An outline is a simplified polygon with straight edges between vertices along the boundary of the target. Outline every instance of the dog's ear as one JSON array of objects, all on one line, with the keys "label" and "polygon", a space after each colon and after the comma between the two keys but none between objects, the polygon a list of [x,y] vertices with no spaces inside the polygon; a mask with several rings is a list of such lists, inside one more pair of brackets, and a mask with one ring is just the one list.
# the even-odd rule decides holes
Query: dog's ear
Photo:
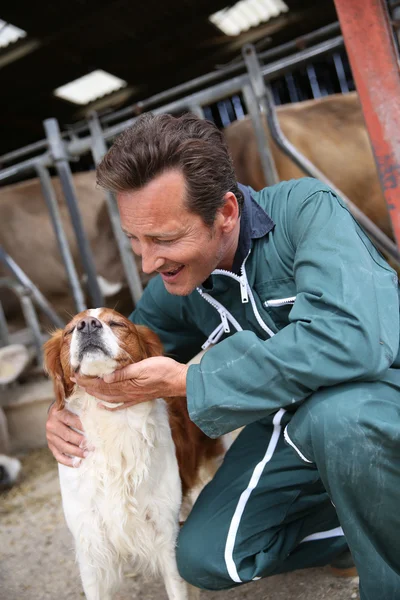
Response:
[{"label": "dog's ear", "polygon": [[71,391],[72,385],[66,381],[61,361],[61,351],[63,330],[59,329],[54,332],[52,336],[43,346],[44,354],[44,369],[49,375],[53,381],[57,409],[60,410],[64,408],[65,404],[65,399]]},{"label": "dog's ear", "polygon": [[143,351],[143,358],[147,358],[157,356],[163,356],[163,347],[159,338],[155,333],[145,326],[140,325],[136,325],[136,327],[140,344]]}]

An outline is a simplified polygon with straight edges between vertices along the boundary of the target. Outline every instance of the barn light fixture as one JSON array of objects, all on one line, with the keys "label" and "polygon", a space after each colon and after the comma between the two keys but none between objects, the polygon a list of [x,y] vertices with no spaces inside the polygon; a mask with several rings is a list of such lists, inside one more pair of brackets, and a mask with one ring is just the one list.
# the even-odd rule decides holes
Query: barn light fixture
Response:
[{"label": "barn light fixture", "polygon": [[58,97],[80,105],[85,105],[99,98],[116,91],[126,86],[127,82],[100,69],[99,69],[64,85],[54,90],[54,94]]},{"label": "barn light fixture", "polygon": [[1,19],[0,20],[0,48],[4,48],[20,39],[26,37],[27,33],[23,30]]},{"label": "barn light fixture", "polygon": [[232,6],[221,10],[211,15],[208,19],[228,36],[235,36],[251,28],[259,25],[280,14],[289,10],[288,7],[283,0],[242,0]]}]

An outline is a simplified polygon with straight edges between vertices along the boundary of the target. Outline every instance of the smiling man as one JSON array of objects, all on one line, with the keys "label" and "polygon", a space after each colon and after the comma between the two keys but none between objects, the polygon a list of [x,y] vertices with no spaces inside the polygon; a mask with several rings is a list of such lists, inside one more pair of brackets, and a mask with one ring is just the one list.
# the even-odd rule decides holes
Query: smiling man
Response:
[{"label": "smiling man", "polygon": [[[130,319],[148,326],[160,336],[167,356],[130,365],[103,380],[78,377],[79,384],[102,400],[125,403],[118,410],[156,397],[185,396],[191,419],[211,438],[244,426],[212,482],[203,490],[180,534],[177,551],[180,574],[192,584],[205,589],[225,589],[284,571],[327,564],[343,553],[349,544],[359,573],[361,600],[394,600],[400,597],[400,577],[398,489],[400,482],[400,401],[399,302],[397,277],[338,198],[326,185],[312,179],[284,182],[258,192],[237,184],[223,136],[213,125],[194,116],[144,115],[114,143],[98,168],[98,184],[117,195],[122,227],[142,260],[144,272],[156,272]],[[84,437],[72,429],[82,428],[75,415],[50,409],[46,432],[50,449],[60,463],[72,465],[71,456],[85,458]],[[212,346],[199,365],[186,366],[186,362],[201,349]]]}]

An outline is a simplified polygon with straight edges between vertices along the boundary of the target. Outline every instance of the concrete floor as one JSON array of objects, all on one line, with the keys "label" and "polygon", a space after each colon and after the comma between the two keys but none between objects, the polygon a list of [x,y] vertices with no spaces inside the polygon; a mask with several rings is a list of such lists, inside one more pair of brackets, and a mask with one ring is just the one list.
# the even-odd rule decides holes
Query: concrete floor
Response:
[{"label": "concrete floor", "polygon": [[[56,463],[46,449],[33,451],[21,458],[23,465],[23,476],[20,484],[0,496],[0,600],[76,600],[84,597],[72,548],[72,540],[64,522],[61,506]],[[273,577],[224,592],[202,592],[200,600],[358,600],[358,579],[341,579],[333,577],[327,569],[310,569]],[[161,581],[145,582],[127,569],[123,585],[115,600],[166,600],[166,595]]]}]

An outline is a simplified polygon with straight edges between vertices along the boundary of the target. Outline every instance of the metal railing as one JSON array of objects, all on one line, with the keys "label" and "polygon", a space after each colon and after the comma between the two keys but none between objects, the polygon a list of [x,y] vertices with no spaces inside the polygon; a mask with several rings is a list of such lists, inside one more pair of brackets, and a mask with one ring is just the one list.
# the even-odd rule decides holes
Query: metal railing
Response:
[{"label": "metal railing", "polygon": [[[326,182],[343,197],[352,212],[375,242],[400,265],[400,254],[394,243],[382,232],[312,164],[294,148],[282,134],[275,113],[274,104],[267,84],[280,75],[290,72],[293,68],[310,64],[314,59],[329,55],[343,47],[343,38],[339,35],[308,48],[301,47],[312,41],[338,31],[338,25],[334,24],[300,39],[263,53],[257,57],[251,47],[245,48],[244,61],[227,67],[147,99],[132,106],[100,118],[94,112],[85,123],[78,123],[71,131],[61,134],[56,120],[50,119],[44,122],[47,139],[0,157],[0,163],[7,163],[39,150],[44,152],[0,171],[0,181],[8,181],[16,175],[38,175],[57,239],[77,311],[81,311],[86,307],[84,294],[76,271],[63,227],[48,169],[54,166],[58,174],[69,211],[81,258],[88,281],[88,289],[94,306],[101,306],[104,302],[97,280],[93,256],[82,224],[77,196],[69,162],[90,151],[95,163],[99,162],[107,149],[106,143],[135,122],[138,114],[152,108],[154,113],[174,113],[189,110],[203,116],[203,107],[238,93],[242,93],[247,110],[253,121],[264,174],[268,182],[276,182],[278,178],[269,147],[268,136],[262,124],[263,114],[267,117],[272,137],[281,149],[305,172]],[[142,292],[139,274],[129,245],[119,226],[119,217],[115,200],[111,194],[105,194],[105,200],[133,302],[137,302]],[[259,64],[258,59],[270,60],[276,57],[280,58],[264,65]],[[172,100],[175,96],[191,91],[190,95]],[[192,91],[204,84],[213,84],[204,89]],[[296,50],[295,54],[283,57],[284,52]],[[119,120],[130,115],[137,115],[119,122]],[[225,81],[213,82],[228,76]],[[159,104],[166,100],[171,100],[166,104]],[[40,308],[46,311],[41,301]],[[242,74],[231,75],[245,70]]]}]

